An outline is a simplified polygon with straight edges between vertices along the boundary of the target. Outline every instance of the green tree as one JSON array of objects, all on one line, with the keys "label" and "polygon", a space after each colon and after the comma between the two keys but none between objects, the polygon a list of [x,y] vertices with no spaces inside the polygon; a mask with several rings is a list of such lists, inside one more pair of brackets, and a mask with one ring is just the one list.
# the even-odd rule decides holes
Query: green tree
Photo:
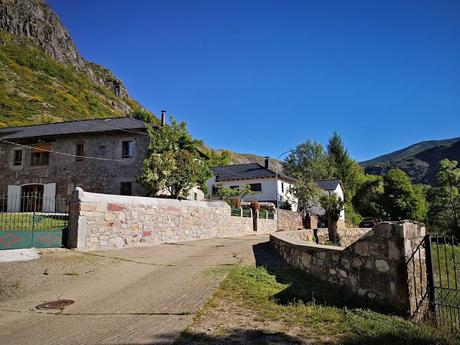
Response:
[{"label": "green tree", "polygon": [[345,202],[349,203],[356,191],[359,181],[364,174],[363,168],[355,161],[351,159],[343,143],[341,136],[335,131],[329,140],[327,147],[327,150],[333,176],[341,180],[344,187]]},{"label": "green tree", "polygon": [[340,214],[344,206],[344,202],[334,193],[330,194],[321,196],[320,200],[321,206],[325,211],[325,215],[328,222],[328,230],[329,240],[334,243],[338,243],[337,228],[337,224],[340,217]]},{"label": "green tree", "polygon": [[161,190],[167,190],[173,198],[185,197],[194,186],[198,186],[204,191],[206,191],[206,180],[211,176],[208,161],[199,151],[199,143],[192,138],[188,132],[184,122],[177,122],[171,117],[169,126],[164,126],[156,128],[148,128],[150,143],[139,175],[137,181],[145,187],[151,195],[156,196]]},{"label": "green tree", "polygon": [[160,123],[160,122],[153,114],[148,111],[144,110],[136,110],[129,114],[129,116],[142,121],[149,124],[153,124],[156,125]]},{"label": "green tree", "polygon": [[227,150],[217,151],[211,150],[209,150],[205,153],[208,157],[208,162],[209,166],[213,167],[218,166],[225,166],[231,164],[232,160],[232,154],[231,152]]},{"label": "green tree", "polygon": [[429,191],[429,199],[428,224],[431,230],[438,233],[446,233],[454,235],[460,239],[460,168],[457,167],[457,161],[452,161],[445,159],[440,162],[440,167],[437,176],[437,185]]},{"label": "green tree", "polygon": [[241,207],[241,203],[245,196],[252,195],[256,193],[252,191],[250,185],[242,185],[237,188],[232,188],[224,186],[218,187],[218,194],[222,200],[223,200],[233,207]]},{"label": "green tree", "polygon": [[383,218],[382,200],[384,192],[383,181],[382,177],[378,176],[370,175],[366,175],[359,184],[353,197],[352,202],[355,210],[361,215],[365,217]]},{"label": "green tree", "polygon": [[322,192],[314,180],[306,178],[308,179],[300,179],[297,183],[290,187],[290,191],[294,196],[297,200],[298,204],[298,210],[302,215],[304,223],[308,212],[311,207],[318,205]]},{"label": "green tree", "polygon": [[384,192],[381,205],[382,205],[384,212],[384,218],[391,220],[411,219],[412,220],[423,221],[426,216],[426,199],[422,192],[421,188],[414,187],[411,182],[410,177],[400,169],[393,169],[383,176],[383,180]]},{"label": "green tree", "polygon": [[329,163],[328,156],[322,145],[313,141],[309,140],[304,143],[300,144],[294,149],[292,150],[285,160],[284,170],[288,175],[300,180],[305,180],[314,181],[322,179],[331,178],[332,176],[331,166]]}]

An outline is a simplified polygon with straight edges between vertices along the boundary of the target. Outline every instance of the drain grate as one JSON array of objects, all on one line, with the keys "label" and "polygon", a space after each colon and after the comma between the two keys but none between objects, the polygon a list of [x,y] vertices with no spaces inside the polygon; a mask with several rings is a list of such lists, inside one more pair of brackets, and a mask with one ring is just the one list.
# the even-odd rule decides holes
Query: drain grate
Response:
[{"label": "drain grate", "polygon": [[75,301],[67,299],[60,299],[62,300],[58,300],[44,303],[37,306],[35,307],[38,309],[61,309],[67,306],[71,305],[75,303]]}]

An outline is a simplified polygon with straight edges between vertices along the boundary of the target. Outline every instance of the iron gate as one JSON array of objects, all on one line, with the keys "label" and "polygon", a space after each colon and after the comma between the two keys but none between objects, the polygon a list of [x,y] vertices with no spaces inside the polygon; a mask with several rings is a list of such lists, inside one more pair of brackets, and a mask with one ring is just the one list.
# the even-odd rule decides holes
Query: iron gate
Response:
[{"label": "iron gate", "polygon": [[407,262],[408,271],[410,272],[411,288],[411,295],[415,296],[416,312],[431,318],[439,325],[444,325],[449,327],[460,328],[460,247],[453,236],[426,235],[424,239],[414,251],[412,255]]},{"label": "iron gate", "polygon": [[21,195],[0,195],[0,249],[15,249],[35,247],[38,248],[51,248],[62,247],[66,239],[65,237],[68,225],[68,210],[69,206],[67,198],[49,197],[45,197],[39,193],[24,193]]}]

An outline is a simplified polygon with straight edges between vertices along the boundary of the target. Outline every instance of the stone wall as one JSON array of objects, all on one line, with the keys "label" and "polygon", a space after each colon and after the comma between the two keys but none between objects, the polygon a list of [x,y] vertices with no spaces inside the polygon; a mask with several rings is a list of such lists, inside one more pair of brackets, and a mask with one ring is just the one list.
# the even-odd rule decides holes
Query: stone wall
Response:
[{"label": "stone wall", "polygon": [[303,228],[303,226],[302,217],[300,213],[287,210],[279,209],[279,230],[281,231],[298,230]]},{"label": "stone wall", "polygon": [[[253,234],[253,219],[231,216],[230,207],[224,202],[220,201],[212,202],[179,200],[99,194],[86,192],[77,187],[72,196],[69,217],[69,223],[68,246],[81,249],[116,248],[179,242],[202,239],[221,237]],[[276,215],[274,219],[258,219],[258,233],[268,233],[276,231]]]},{"label": "stone wall", "polygon": [[[357,241],[346,248],[309,243],[287,232],[271,234],[270,239],[271,244],[283,259],[292,265],[307,272],[320,279],[347,289],[371,303],[399,315],[410,316],[415,312],[414,297],[410,295],[413,289],[406,261],[423,238],[425,234],[425,227],[421,224],[408,221],[401,222],[387,222],[379,224]],[[419,259],[424,260],[424,252]]]},{"label": "stone wall", "polygon": [[[0,143],[0,189],[5,190],[7,185],[41,184],[56,183],[56,196],[63,197],[68,197],[76,187],[81,187],[86,190],[98,193],[120,194],[120,182],[132,182],[132,195],[146,195],[144,188],[135,182],[140,167],[149,143],[147,135],[121,132],[94,135],[88,134],[77,136],[64,136],[51,139],[46,141],[52,151],[74,153],[76,149],[76,144],[83,144],[87,156],[97,157],[114,160],[109,162],[103,160],[85,159],[78,161],[72,156],[59,155],[51,152],[48,165],[38,166],[31,166],[31,149]],[[122,150],[122,141],[133,141],[134,145],[133,158],[121,158]],[[13,165],[13,150],[22,150],[22,164],[17,166]],[[24,142],[25,145],[33,145],[37,142]]]},{"label": "stone wall", "polygon": [[[321,228],[319,229],[308,229],[289,233],[288,236],[299,239],[304,241],[317,243],[320,244],[329,244],[328,229],[326,228]],[[350,245],[364,236],[368,232],[372,230],[369,228],[338,228],[337,231],[339,241],[338,245],[341,247],[346,247]]]}]

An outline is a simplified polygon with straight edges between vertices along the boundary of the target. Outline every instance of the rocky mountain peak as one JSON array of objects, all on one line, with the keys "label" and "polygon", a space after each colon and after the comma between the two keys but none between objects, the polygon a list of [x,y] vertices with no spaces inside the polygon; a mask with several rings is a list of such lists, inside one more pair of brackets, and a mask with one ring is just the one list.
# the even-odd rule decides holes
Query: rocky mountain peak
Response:
[{"label": "rocky mountain peak", "polygon": [[0,30],[16,35],[30,38],[55,60],[60,63],[72,66],[78,71],[86,74],[93,81],[103,85],[109,89],[118,97],[125,99],[129,96],[122,81],[117,79],[110,71],[94,64],[88,62],[81,57],[72,39],[58,17],[50,7],[44,0],[0,0]]}]

